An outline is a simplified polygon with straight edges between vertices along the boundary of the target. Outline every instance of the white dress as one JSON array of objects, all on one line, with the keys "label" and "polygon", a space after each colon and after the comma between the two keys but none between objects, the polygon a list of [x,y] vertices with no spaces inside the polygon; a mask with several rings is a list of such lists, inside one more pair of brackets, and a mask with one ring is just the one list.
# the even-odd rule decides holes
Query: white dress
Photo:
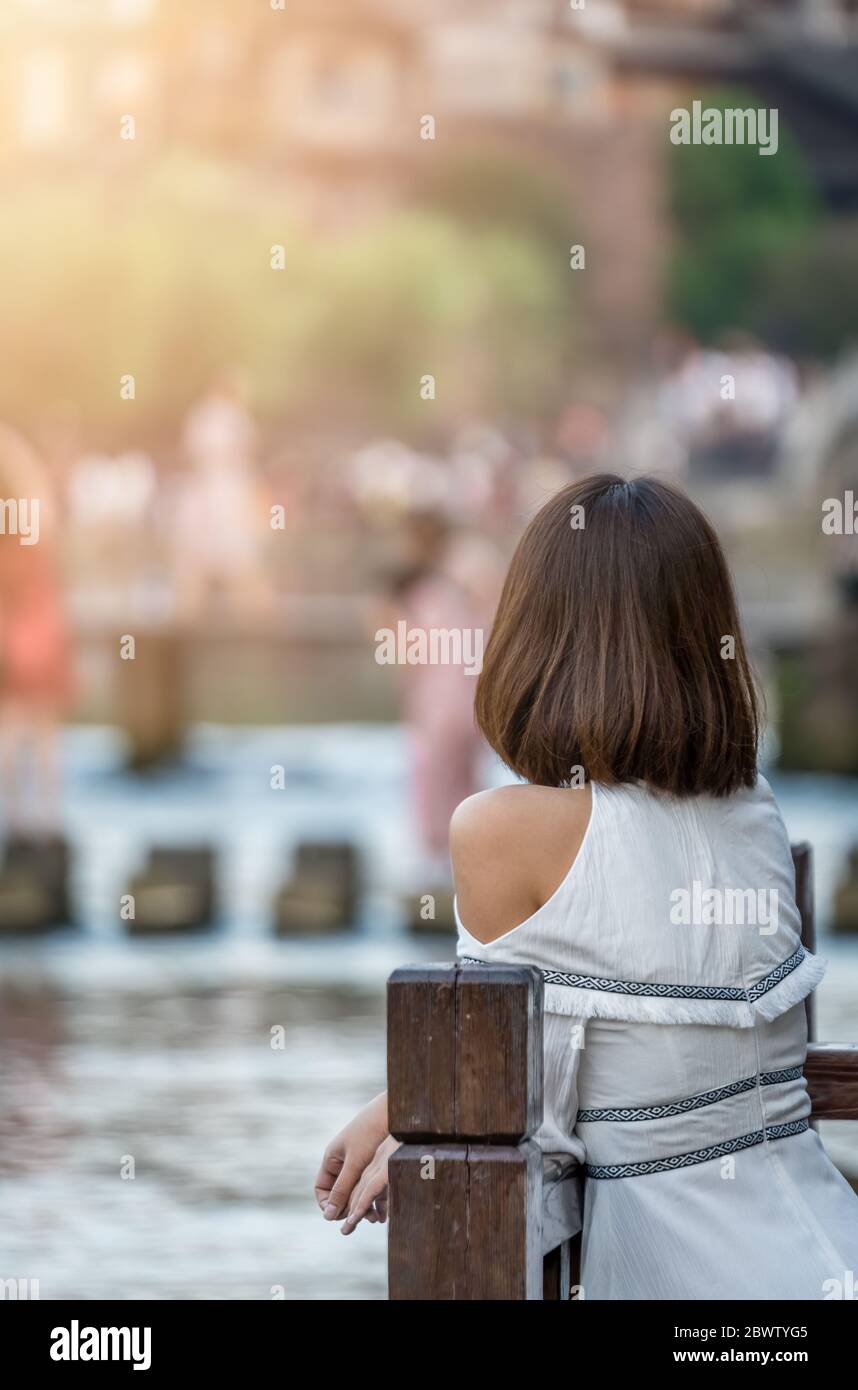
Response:
[{"label": "white dress", "polygon": [[581,1284],[587,1299],[757,1299],[818,1300],[835,1298],[858,1266],[858,1198],[829,1160],[808,1119],[810,1106],[802,1071],[806,1048],[805,997],[819,981],[825,966],[802,948],[789,840],[770,788],[761,776],[756,787],[727,798],[674,798],[634,785],[612,788],[593,784],[591,819],[578,855],[557,891],[531,918],[489,945],[478,942],[459,921],[459,960],[536,965],[545,980],[545,1113],[537,1141],[547,1153],[572,1152],[586,1167]]}]

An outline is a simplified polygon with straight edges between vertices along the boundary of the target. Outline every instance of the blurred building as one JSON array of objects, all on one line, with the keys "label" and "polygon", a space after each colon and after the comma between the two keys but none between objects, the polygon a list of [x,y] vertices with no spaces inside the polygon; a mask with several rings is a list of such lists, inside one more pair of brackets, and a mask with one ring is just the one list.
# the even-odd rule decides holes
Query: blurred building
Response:
[{"label": "blurred building", "polygon": [[290,161],[336,159],[407,154],[415,143],[411,118],[429,112],[450,121],[591,125],[629,113],[662,77],[756,78],[777,73],[811,91],[824,65],[830,102],[858,100],[850,74],[858,40],[858,0],[599,0],[598,5],[570,0],[439,0],[425,8],[402,0],[289,0],[282,10],[224,0],[216,5],[190,0],[177,7],[158,0],[77,0],[73,6],[57,7],[44,0],[6,0],[0,19],[5,54],[0,69],[5,153],[44,151],[97,154],[114,118],[135,114],[140,144],[150,156],[164,144],[185,144],[262,159],[276,154]]},{"label": "blurred building", "polygon": [[745,82],[780,110],[808,154],[825,199],[838,209],[858,206],[858,89],[854,81],[858,28],[857,0],[605,0],[576,9],[566,0],[437,0],[429,7],[406,0],[288,0],[284,10],[237,1],[79,0],[59,8],[42,0],[7,0],[0,17],[0,171],[38,180],[51,165],[72,170],[79,162],[117,176],[142,161],[180,153],[238,161],[253,176],[283,179],[302,215],[320,227],[340,230],[407,200],[432,161],[467,149],[496,149],[549,169],[569,189],[570,241],[599,246],[583,287],[589,310],[604,327],[608,348],[637,351],[651,330],[666,245],[661,169],[666,147],[665,113],[702,83]]}]

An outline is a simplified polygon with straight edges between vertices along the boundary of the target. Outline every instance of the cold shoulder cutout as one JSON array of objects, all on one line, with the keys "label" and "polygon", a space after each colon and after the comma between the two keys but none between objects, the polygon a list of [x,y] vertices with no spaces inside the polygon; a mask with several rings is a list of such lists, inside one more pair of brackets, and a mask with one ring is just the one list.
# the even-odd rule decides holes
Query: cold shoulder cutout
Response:
[{"label": "cold shoulder cutout", "polygon": [[502,787],[470,797],[456,809],[451,824],[450,840],[457,890],[453,905],[457,924],[465,931],[460,910],[463,897],[467,906],[464,914],[472,928],[466,933],[477,946],[490,946],[524,929],[565,886],[585,852],[596,789],[550,788],[523,784]]}]

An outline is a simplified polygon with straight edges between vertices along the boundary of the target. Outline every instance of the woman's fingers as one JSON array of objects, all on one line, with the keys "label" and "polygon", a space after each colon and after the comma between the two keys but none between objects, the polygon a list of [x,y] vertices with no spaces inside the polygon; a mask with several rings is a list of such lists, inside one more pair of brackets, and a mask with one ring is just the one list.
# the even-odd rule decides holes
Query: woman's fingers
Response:
[{"label": "woman's fingers", "polygon": [[379,1145],[373,1160],[366,1168],[352,1195],[342,1230],[343,1234],[350,1235],[362,1219],[370,1219],[368,1214],[372,1211],[374,1220],[385,1221],[387,1216],[388,1196],[388,1163],[390,1156],[400,1147],[399,1142],[390,1135]]},{"label": "woman's fingers", "polygon": [[355,1188],[361,1177],[361,1164],[350,1159],[346,1156],[341,1170],[328,1195],[327,1200],[323,1206],[323,1215],[326,1220],[335,1220],[339,1218],[349,1205]]},{"label": "woman's fingers", "polygon": [[350,1235],[371,1208],[373,1199],[368,1182],[369,1175],[368,1172],[353,1194],[341,1228],[342,1235]]},{"label": "woman's fingers", "polygon": [[[382,1165],[374,1162],[365,1172],[361,1181],[355,1188],[342,1229],[344,1235],[350,1235],[362,1219],[368,1219],[376,1200],[386,1190],[387,1182],[386,1163]],[[375,1215],[374,1220],[379,1219]]]},{"label": "woman's fingers", "polygon": [[314,1182],[314,1193],[322,1211],[331,1200],[331,1193],[342,1170],[344,1159],[344,1153],[332,1143],[326,1150]]},{"label": "woman's fingers", "polygon": [[336,1220],[346,1212],[353,1191],[362,1174],[370,1165],[386,1140],[387,1104],[386,1092],[373,1100],[342,1130],[331,1140],[326,1149],[314,1183],[315,1196],[324,1216],[329,1220]]},{"label": "woman's fingers", "polygon": [[326,1220],[343,1219],[342,1234],[351,1234],[362,1219],[374,1224],[386,1222],[388,1209],[387,1184],[387,1164],[390,1153],[398,1147],[398,1143],[389,1136],[379,1146],[372,1161],[365,1167],[359,1158],[352,1157],[353,1147],[345,1143],[339,1135],[327,1148],[314,1184],[315,1196]]}]

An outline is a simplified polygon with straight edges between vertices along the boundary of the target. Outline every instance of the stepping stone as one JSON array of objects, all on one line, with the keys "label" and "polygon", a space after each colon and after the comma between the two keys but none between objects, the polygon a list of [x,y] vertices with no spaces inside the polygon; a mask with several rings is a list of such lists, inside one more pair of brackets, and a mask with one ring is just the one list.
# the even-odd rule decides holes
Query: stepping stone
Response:
[{"label": "stepping stone", "polygon": [[14,835],[8,839],[4,847],[2,868],[0,872],[0,932],[32,932],[69,924],[71,920],[68,889],[69,861],[69,844],[59,835],[34,836]]},{"label": "stepping stone", "polygon": [[455,935],[457,930],[455,920],[452,889],[440,888],[432,892],[407,895],[403,900],[406,929],[414,935]]},{"label": "stepping stone", "polygon": [[216,916],[216,854],[211,846],[176,847],[156,846],[151,849],[146,867],[131,879],[127,892],[134,900],[134,916],[125,919],[126,928],[131,935],[158,935],[197,931],[210,926]]},{"label": "stepping stone", "polygon": [[150,849],[149,868],[153,875],[163,875],[184,883],[190,879],[203,890],[205,900],[203,910],[207,920],[217,916],[217,857],[215,849],[207,844],[183,847],[155,846]]},{"label": "stepping stone", "polygon": [[58,924],[53,912],[53,896],[48,886],[40,881],[34,874],[17,870],[1,869],[0,874],[0,935],[24,934],[45,931]]},{"label": "stepping stone", "polygon": [[345,930],[354,925],[359,903],[361,880],[361,863],[357,848],[349,842],[302,842],[297,849],[291,878],[281,886],[274,899],[274,929],[277,935],[315,935]]}]

